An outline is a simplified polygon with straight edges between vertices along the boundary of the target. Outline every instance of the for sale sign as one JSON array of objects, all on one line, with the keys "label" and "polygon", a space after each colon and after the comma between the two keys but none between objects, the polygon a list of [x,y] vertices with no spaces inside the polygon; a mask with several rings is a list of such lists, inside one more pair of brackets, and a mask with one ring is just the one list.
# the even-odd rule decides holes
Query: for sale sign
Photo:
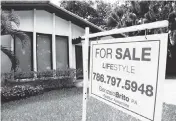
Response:
[{"label": "for sale sign", "polygon": [[165,79],[166,55],[167,55],[167,34],[159,34],[157,35],[148,35],[147,37],[143,36],[106,40],[91,42],[90,79],[90,95],[104,102],[125,112],[131,115],[144,121],[159,121],[161,118],[162,106],[163,86],[163,82]]}]

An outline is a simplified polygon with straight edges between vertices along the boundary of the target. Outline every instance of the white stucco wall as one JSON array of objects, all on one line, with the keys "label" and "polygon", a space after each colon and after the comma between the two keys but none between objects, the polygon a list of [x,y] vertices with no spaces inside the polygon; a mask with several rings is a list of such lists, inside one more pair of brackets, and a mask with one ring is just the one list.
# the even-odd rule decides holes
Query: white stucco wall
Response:
[{"label": "white stucco wall", "polygon": [[59,35],[68,36],[69,36],[69,22],[57,16],[55,18],[55,34]]},{"label": "white stucco wall", "polygon": [[[55,16],[55,26],[53,29],[53,14],[48,12],[44,10],[36,10],[36,19],[35,17],[36,23],[35,30],[37,33],[50,34],[52,34],[54,30],[55,31],[55,35],[66,36],[68,36],[70,41],[69,48],[72,51],[69,51],[69,56],[73,56],[68,60],[72,62],[71,67],[72,68],[76,68],[75,45],[72,45],[72,39],[81,36],[83,36],[85,32],[84,28],[81,27],[66,20],[59,17],[60,16]],[[23,31],[32,32],[34,31],[34,11],[32,10],[27,10],[25,11],[13,11],[19,16],[20,22],[20,24],[19,29]],[[4,59],[3,58],[2,65],[6,66],[6,67],[11,65],[11,63],[9,63],[8,58]],[[11,41],[11,39],[6,37],[5,40]],[[6,56],[3,53],[1,56],[2,58]],[[10,70],[6,68],[8,72]],[[4,64],[5,63],[7,64]]]},{"label": "white stucco wall", "polygon": [[[1,50],[1,73],[6,72],[10,72],[11,68],[11,63],[7,55],[5,55]],[[11,46],[11,36],[7,35],[3,35],[5,36],[1,36],[1,45],[5,47],[8,47],[6,48],[10,50]]]},{"label": "white stucco wall", "polygon": [[13,11],[19,16],[20,22],[20,24],[19,29],[25,31],[33,31],[33,11],[31,10],[27,11]]},{"label": "white stucco wall", "polygon": [[[85,29],[78,26],[72,23],[71,25],[72,33],[72,37],[73,39],[84,35],[85,33]],[[76,68],[76,56],[75,49],[75,45],[72,45],[72,50],[73,56],[72,54],[73,58],[73,66],[74,64],[73,68]]]},{"label": "white stucco wall", "polygon": [[[44,10],[36,10],[36,32],[50,34],[52,34],[52,23],[53,21],[52,14]],[[33,31],[33,21],[34,17],[33,13],[35,13],[31,10],[27,10],[29,11],[13,11],[19,16],[20,20],[20,25],[19,29],[25,31]],[[61,18],[57,16],[55,18],[55,33],[56,35],[69,36],[69,32],[68,34],[69,28],[69,23],[68,21]],[[74,38],[85,35],[84,34],[84,28],[82,28],[72,23],[72,37]]]},{"label": "white stucco wall", "polygon": [[76,38],[80,36],[83,36],[85,32],[85,29],[78,26],[72,23],[72,38]]},{"label": "white stucco wall", "polygon": [[53,28],[52,23],[53,23],[52,14],[46,11],[42,10],[36,10],[36,32],[50,34],[52,34],[53,29],[51,28]]},{"label": "white stucco wall", "polygon": [[[46,34],[52,34],[53,30],[52,26],[53,22],[53,19],[52,14],[44,10],[36,10],[36,32]],[[19,16],[20,20],[20,25],[19,29],[23,31],[33,31],[33,27],[34,11],[30,10],[28,11],[13,11]],[[65,36],[69,36],[69,23],[68,21],[61,18],[57,16],[55,18],[55,34],[58,35]],[[78,26],[72,23],[71,25],[72,33],[72,38],[76,38],[80,36],[83,36],[85,32],[84,28]]]}]

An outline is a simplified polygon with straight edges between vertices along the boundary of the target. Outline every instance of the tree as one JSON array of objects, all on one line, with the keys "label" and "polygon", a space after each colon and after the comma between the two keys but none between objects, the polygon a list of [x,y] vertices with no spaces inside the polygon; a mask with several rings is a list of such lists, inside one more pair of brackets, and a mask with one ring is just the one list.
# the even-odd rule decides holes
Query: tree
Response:
[{"label": "tree", "polygon": [[[107,25],[110,29],[114,28],[118,28],[130,26],[140,24],[146,23],[163,20],[168,20],[169,15],[173,12],[174,12],[174,9],[176,9],[175,4],[176,2],[170,1],[172,2],[160,1],[129,1],[131,2],[126,2],[126,3],[120,6],[116,6],[115,8],[108,19]],[[159,33],[169,31],[165,29],[158,29],[160,30],[151,31],[154,33]],[[171,24],[171,21],[168,22]],[[173,24],[172,25],[173,27]]]},{"label": "tree", "polygon": [[[147,31],[150,33],[148,34],[155,33],[161,33],[170,31],[170,42],[172,45],[173,47],[176,43],[176,26],[175,28],[176,24],[176,2],[172,1],[171,2],[163,1],[133,1],[129,2],[124,2],[126,3],[120,6],[116,6],[108,19],[107,25],[109,29],[116,28],[126,27],[139,24],[148,23],[163,20],[169,20],[169,28],[167,29],[158,29]],[[144,34],[144,31],[142,31],[138,32],[129,33],[126,35],[132,36],[140,34]]]},{"label": "tree", "polygon": [[110,3],[106,3],[102,1],[98,0],[94,1],[95,2],[91,1],[61,1],[61,2],[60,6],[69,11],[83,18],[100,27],[104,29],[106,29],[106,19],[109,14],[111,11],[111,5]]},{"label": "tree", "polygon": [[[107,25],[109,29],[116,28],[126,27],[135,25],[140,24],[148,23],[163,20],[168,20],[169,22],[169,27],[167,28],[162,28],[151,30],[148,31],[148,34],[160,33],[167,32],[169,33],[169,38],[168,53],[168,57],[167,64],[170,66],[168,66],[176,75],[176,67],[173,67],[174,64],[175,66],[176,60],[176,2],[174,1],[129,1],[131,2],[126,2],[122,5],[118,6],[115,7],[110,16],[108,19]],[[129,36],[140,35],[144,35],[145,31],[138,31],[140,32],[135,32],[125,33]]]},{"label": "tree", "polygon": [[[19,24],[20,26],[20,22],[19,18],[14,12],[6,11],[1,10],[1,36],[8,35],[12,36],[13,40],[15,37],[20,39],[22,43],[23,47],[27,44],[27,40],[29,40],[28,36],[23,32],[19,30],[18,31]],[[12,51],[8,49],[8,48],[1,45],[1,51],[8,56],[12,64],[11,70],[15,70],[16,71],[18,69],[19,61]]]},{"label": "tree", "polygon": [[105,3],[104,1],[98,0],[94,2],[94,4],[97,15],[95,16],[90,17],[89,21],[100,27],[104,29],[107,29],[106,24],[107,23],[106,20],[110,13],[111,13],[112,9],[112,5],[109,3]]},{"label": "tree", "polygon": [[87,20],[88,20],[90,16],[95,16],[97,15],[96,10],[90,5],[94,5],[93,4],[91,1],[85,2],[87,1],[61,1],[61,2],[60,6],[73,13]]}]

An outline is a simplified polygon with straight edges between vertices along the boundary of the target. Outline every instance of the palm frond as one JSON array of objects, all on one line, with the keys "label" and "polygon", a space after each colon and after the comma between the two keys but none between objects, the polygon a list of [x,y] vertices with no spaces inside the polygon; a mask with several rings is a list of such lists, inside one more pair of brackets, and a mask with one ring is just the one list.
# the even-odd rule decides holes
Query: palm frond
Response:
[{"label": "palm frond", "polygon": [[18,28],[20,25],[20,20],[18,15],[12,11],[12,12],[9,13],[9,20],[15,23],[17,26]]},{"label": "palm frond", "polygon": [[20,23],[20,21],[18,15],[17,16],[14,12],[6,11],[2,11],[1,9],[1,35],[8,35],[10,34],[13,38],[14,36],[20,39],[22,43],[22,47],[24,47],[27,43],[29,39],[29,37],[23,32],[17,29],[19,27]]},{"label": "palm frond", "polygon": [[171,45],[174,46],[176,45],[176,30],[172,30],[174,31],[169,31],[169,37]]}]

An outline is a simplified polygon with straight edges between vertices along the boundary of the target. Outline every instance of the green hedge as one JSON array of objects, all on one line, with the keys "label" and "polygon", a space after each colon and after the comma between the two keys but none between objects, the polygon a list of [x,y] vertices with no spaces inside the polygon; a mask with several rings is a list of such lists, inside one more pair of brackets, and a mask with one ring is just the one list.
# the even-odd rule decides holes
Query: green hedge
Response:
[{"label": "green hedge", "polygon": [[44,92],[44,88],[41,86],[40,85],[34,86],[27,84],[23,85],[19,85],[9,86],[5,86],[1,88],[1,101],[4,102],[15,100],[28,97],[36,95],[41,94]]},{"label": "green hedge", "polygon": [[33,71],[27,72],[15,72],[1,73],[1,79],[7,81],[13,81],[17,79],[27,79],[34,78],[34,75],[37,75],[37,78],[43,78],[54,77],[54,76],[59,78],[62,77],[70,77],[74,78],[75,77],[77,72],[76,69],[73,69],[69,68],[67,69],[61,69],[53,70],[41,71],[37,72]]},{"label": "green hedge", "polygon": [[[26,73],[21,72],[15,73],[5,73],[1,75],[2,80],[4,80],[4,84],[2,85],[1,86],[1,98],[2,102],[6,102],[8,101],[15,100],[32,96],[44,93],[45,91],[49,91],[55,89],[65,88],[69,87],[69,88],[74,86],[74,82],[76,73],[75,74],[76,70],[74,69],[66,69],[64,70],[50,71],[40,72],[34,73],[38,75],[37,77],[39,78],[29,78],[25,79],[24,77],[28,77],[34,72]],[[14,77],[18,77],[18,81],[15,80]]]}]

